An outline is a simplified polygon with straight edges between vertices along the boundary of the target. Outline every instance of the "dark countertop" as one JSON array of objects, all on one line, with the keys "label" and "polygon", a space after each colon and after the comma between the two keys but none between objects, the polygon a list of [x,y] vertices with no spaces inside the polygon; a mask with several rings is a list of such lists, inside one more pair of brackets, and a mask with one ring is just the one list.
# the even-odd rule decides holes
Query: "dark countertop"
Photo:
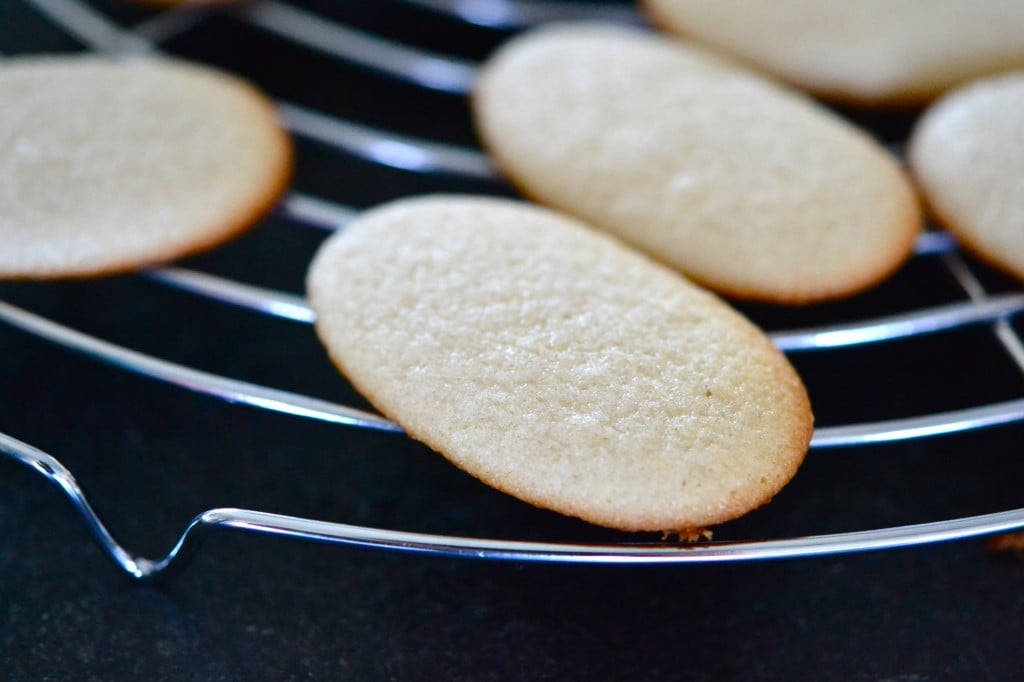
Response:
[{"label": "dark countertop", "polygon": [[[980,541],[843,557],[737,565],[629,568],[502,564],[391,554],[226,534],[214,537],[184,571],[162,586],[132,584],[89,543],[82,526],[52,490],[17,467],[3,465],[0,512],[0,631],[8,679],[473,679],[863,679],[868,680],[1015,679],[1022,663],[1022,563],[989,557]],[[120,518],[114,525],[125,536],[142,535],[141,521]],[[126,494],[123,505],[147,509],[153,501]]]},{"label": "dark countertop", "polygon": [[[984,539],[865,554],[756,563],[646,567],[500,563],[381,552],[224,532],[214,534],[182,571],[157,584],[134,584],[95,547],[82,523],[59,493],[26,467],[0,457],[0,677],[15,680],[506,679],[825,679],[884,680],[1015,679],[1024,665],[1024,561],[987,552]],[[625,537],[529,507],[478,484],[420,445],[399,436],[352,430],[227,404],[110,368],[0,324],[0,430],[57,456],[74,472],[119,540],[148,557],[165,554],[193,515],[213,507],[234,506],[372,526],[481,537],[613,543]],[[1024,507],[1024,426],[1018,425],[889,445],[812,452],[797,478],[767,507],[716,531],[720,539],[780,537],[882,527]],[[93,282],[1,285],[1,299],[126,346],[211,372],[365,407],[330,365],[307,327],[221,306],[132,276]],[[809,387],[820,425],[902,417],[1024,396],[1024,380],[985,326],[873,347],[793,356]],[[472,132],[461,98],[421,92],[308,52],[226,17],[208,19],[167,44],[171,52],[241,71],[278,96],[337,115],[443,141],[472,145]],[[423,191],[510,191],[500,186],[386,169],[299,139],[296,189],[356,207]],[[891,283],[850,301],[795,312],[743,306],[755,320],[774,330],[865,318],[964,298],[937,257],[916,258]],[[301,293],[304,267],[323,235],[274,216],[234,246],[187,264],[245,281]],[[476,59],[501,36],[389,4],[309,2],[296,4],[369,30]],[[0,53],[82,48],[20,0],[0,4]],[[854,115],[885,139],[902,138],[914,114]],[[150,11],[98,0],[89,4],[126,26],[145,18]],[[1018,291],[1018,286],[972,263],[990,291]]]}]

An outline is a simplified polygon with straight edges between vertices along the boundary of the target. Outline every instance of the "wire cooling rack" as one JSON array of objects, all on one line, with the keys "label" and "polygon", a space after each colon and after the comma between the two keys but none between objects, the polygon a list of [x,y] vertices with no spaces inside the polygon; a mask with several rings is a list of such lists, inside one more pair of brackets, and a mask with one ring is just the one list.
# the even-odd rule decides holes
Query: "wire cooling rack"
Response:
[{"label": "wire cooling rack", "polygon": [[[51,34],[55,49],[124,54],[164,51],[238,72],[257,81],[275,98],[280,115],[299,145],[299,169],[294,189],[281,201],[275,217],[299,229],[338,230],[360,209],[344,203],[345,193],[330,184],[331,173],[353,165],[370,173],[394,173],[359,197],[364,205],[409,193],[410,178],[429,178],[429,189],[511,194],[473,139],[464,101],[480,59],[511,32],[542,21],[588,18],[643,24],[631,6],[606,2],[542,2],[523,0],[398,0],[374,3],[265,0],[217,8],[144,9],[110,0],[27,0],[12,12]],[[992,426],[1018,430],[1024,418],[1024,345],[1013,318],[1024,308],[1020,287],[962,255],[947,234],[931,230],[920,237],[913,260],[895,281],[854,300],[800,311],[740,305],[788,353],[809,385],[819,418],[809,458],[836,456],[837,449],[860,452],[886,447],[891,457]],[[859,530],[792,536],[782,531],[763,537],[682,545],[626,536],[619,542],[530,541],[445,535],[339,523],[235,508],[212,509],[195,517],[168,555],[155,561],[134,555],[118,543],[97,516],[72,474],[57,459],[11,436],[0,434],[0,451],[36,470],[65,491],[108,556],[138,579],[156,577],[181,564],[208,531],[219,528],[398,551],[519,561],[627,564],[713,562],[810,556],[924,544],[1024,529],[1024,498],[1010,508],[956,517],[940,514],[927,522],[878,527],[867,520]],[[6,301],[0,301],[0,321],[29,334],[30,344],[43,340],[118,368],[221,400],[349,428],[401,433],[400,427],[376,414],[312,396],[225,377],[133,350]],[[905,387],[881,385],[879,404],[849,404],[844,394],[870,395],[833,384],[834,366],[871,365],[882,354],[890,365],[934,352],[926,339],[967,334],[966,356],[925,359],[921,367],[950,381],[920,382],[928,386],[954,383],[976,373],[1003,378],[973,392],[954,385],[949,397],[923,398]],[[312,323],[314,315],[300,294],[251,283],[263,277],[256,267],[240,276],[180,267],[157,268],[137,275],[208,300],[300,325]],[[909,125],[906,115],[845,112],[899,152]],[[357,72],[361,89],[345,93],[352,103],[310,89],[289,91],[293,67],[328,90],[334,71]],[[0,56],[46,49],[45,41],[20,42],[6,34],[12,45],[0,44]],[[386,100],[381,120],[362,120],[360,106],[379,98]],[[948,369],[980,356],[985,363],[955,374]],[[434,112],[419,123],[418,106]],[[11,284],[3,290],[16,296],[21,285]]]}]

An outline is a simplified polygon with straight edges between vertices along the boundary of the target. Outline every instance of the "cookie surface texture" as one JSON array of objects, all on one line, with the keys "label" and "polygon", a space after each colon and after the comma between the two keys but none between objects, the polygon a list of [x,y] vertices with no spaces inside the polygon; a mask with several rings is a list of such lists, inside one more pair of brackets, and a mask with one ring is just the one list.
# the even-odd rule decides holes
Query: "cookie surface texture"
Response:
[{"label": "cookie surface texture", "polygon": [[950,93],[934,105],[919,122],[912,135],[909,152],[912,168],[934,214],[969,249],[990,263],[1024,280],[1024,75],[1024,71],[974,82]]},{"label": "cookie surface texture", "polygon": [[654,22],[669,31],[727,52],[784,80],[823,97],[863,105],[902,105],[923,103],[963,81],[1024,65],[1024,3],[1014,0],[771,0],[645,0],[645,5]]},{"label": "cookie surface texture", "polygon": [[701,52],[649,33],[599,25],[575,24],[540,29],[518,37],[499,50],[484,67],[473,96],[476,123],[483,142],[512,181],[532,198],[605,229],[710,288],[735,297],[791,304],[807,303],[850,295],[887,277],[907,258],[920,225],[920,211],[909,181],[891,156],[866,136],[801,96]]},{"label": "cookie surface texture", "polygon": [[759,330],[714,296],[613,239],[546,209],[506,200],[457,197],[428,197],[400,201],[365,213],[323,246],[312,263],[307,283],[318,333],[338,367],[378,408],[453,463],[492,486],[535,505],[606,526],[626,530],[692,531],[731,519],[767,502],[795,474],[808,446],[813,422],[806,393],[792,367]]},{"label": "cookie surface texture", "polygon": [[120,61],[81,56],[13,58],[0,61],[0,208],[0,278],[54,278],[90,276],[122,272],[167,261],[213,247],[252,225],[271,207],[289,182],[292,145],[276,121],[270,103],[250,86],[226,74],[168,59],[139,59]]}]

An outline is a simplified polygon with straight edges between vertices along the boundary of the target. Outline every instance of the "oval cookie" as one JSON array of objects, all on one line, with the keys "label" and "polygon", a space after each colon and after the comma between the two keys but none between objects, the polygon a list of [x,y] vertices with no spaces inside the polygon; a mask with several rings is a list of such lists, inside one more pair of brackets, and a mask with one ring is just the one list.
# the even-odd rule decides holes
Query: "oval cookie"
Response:
[{"label": "oval cookie", "polygon": [[658,26],[733,54],[791,83],[823,97],[864,105],[921,103],[965,80],[1024,65],[1024,4],[1018,0],[771,0],[644,0],[647,9]]},{"label": "oval cookie", "polygon": [[919,208],[908,181],[893,159],[868,137],[802,97],[703,53],[641,31],[584,24],[541,29],[512,40],[485,65],[474,92],[474,113],[482,140],[512,181],[532,197],[615,234],[703,284],[731,296],[783,303],[806,303],[848,295],[882,280],[909,256],[920,222]]},{"label": "oval cookie", "polygon": [[535,505],[617,529],[691,532],[736,517],[767,502],[794,474],[807,448],[813,424],[806,392],[791,366],[758,329],[710,294],[610,238],[545,209],[502,199],[429,197],[401,201],[367,212],[325,243],[311,266],[307,284],[318,333],[338,367],[380,410],[458,466],[492,486]]},{"label": "oval cookie", "polygon": [[276,121],[271,104],[250,86],[231,76],[170,59],[111,60],[97,57],[50,57],[11,58],[0,62],[0,208],[0,278],[54,278],[99,275],[136,269],[213,247],[250,226],[271,207],[287,185],[291,167],[291,143]]},{"label": "oval cookie", "polygon": [[909,156],[914,173],[934,214],[969,249],[987,261],[1024,280],[1024,71],[979,81],[950,93],[934,105],[919,122],[911,137]]}]

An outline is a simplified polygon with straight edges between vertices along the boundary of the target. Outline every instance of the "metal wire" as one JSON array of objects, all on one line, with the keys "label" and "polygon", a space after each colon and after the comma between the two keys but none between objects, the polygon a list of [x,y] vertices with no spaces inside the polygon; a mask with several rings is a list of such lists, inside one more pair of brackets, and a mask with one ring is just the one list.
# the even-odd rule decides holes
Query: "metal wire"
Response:
[{"label": "metal wire", "polygon": [[230,403],[244,404],[269,410],[343,425],[390,431],[402,431],[394,423],[379,416],[356,409],[305,396],[219,376],[143,354],[73,330],[0,300],[0,318],[10,325],[114,366],[128,369],[140,375],[158,380],[196,392],[213,396]]},{"label": "metal wire", "polygon": [[419,554],[502,561],[589,564],[628,564],[637,565],[724,562],[810,557],[856,552],[894,549],[1011,531],[1024,527],[1024,509],[929,523],[834,534],[748,542],[712,542],[688,544],[578,544],[527,542],[488,538],[473,538],[400,531],[323,521],[235,508],[211,509],[193,518],[166,556],[152,560],[134,554],[118,543],[97,514],[69,470],[53,457],[16,439],[0,433],[0,452],[38,471],[67,495],[106,555],[131,576],[145,581],[160,578],[179,568],[194,553],[210,531],[224,529],[280,537]]},{"label": "metal wire", "polygon": [[472,24],[494,28],[507,29],[523,28],[535,24],[556,21],[591,20],[595,19],[628,23],[638,23],[642,20],[632,8],[619,6],[587,5],[568,2],[542,2],[534,0],[403,0],[408,4],[421,7],[452,16]]},{"label": "metal wire", "polygon": [[499,180],[499,174],[486,156],[481,152],[440,143],[429,142],[406,136],[381,131],[308,110],[290,103],[279,103],[278,111],[284,122],[292,132],[316,141],[343,149],[356,156],[385,166],[423,173],[446,173],[490,180]]},{"label": "metal wire", "polygon": [[476,74],[476,66],[466,61],[397,44],[327,21],[322,17],[273,0],[264,0],[243,6],[237,13],[239,17],[253,25],[282,37],[329,54],[376,70],[389,76],[427,88],[457,94],[467,94]]},{"label": "metal wire", "polygon": [[[379,416],[314,398],[215,375],[147,355],[74,330],[0,300],[0,319],[12,326],[92,358],[135,373],[233,403],[239,403],[287,414],[353,427],[400,432],[400,426]],[[816,429],[811,442],[812,449],[863,445],[942,435],[999,425],[1024,420],[1024,398],[977,407],[916,417]]]},{"label": "metal wire", "polygon": [[[1009,294],[988,298],[979,302],[968,301],[915,310],[880,318],[814,328],[771,332],[769,336],[778,349],[789,352],[833,349],[884,342],[961,328],[971,325],[1005,320],[1024,310],[1024,294]],[[316,316],[304,298],[269,289],[247,285],[215,276],[179,268],[163,268],[143,273],[147,277],[171,286],[240,307],[298,322],[312,323]]]},{"label": "metal wire", "polygon": [[[911,546],[1024,528],[1024,509],[922,524],[827,535],[733,543],[592,545],[463,538],[348,525],[238,509],[214,509],[195,517],[168,555],[155,561],[133,555],[117,543],[97,516],[70,472],[51,456],[0,433],[0,451],[43,474],[70,498],[104,551],[127,573],[139,579],[158,578],[181,564],[211,530],[225,529],[406,552],[500,560],[638,564],[715,562],[800,557]],[[846,324],[772,334],[776,346],[791,352],[874,343],[983,323],[994,325],[994,333],[1024,372],[1024,345],[1005,320],[1024,309],[1024,293],[990,297],[954,250],[955,244],[944,233],[926,233],[917,241],[917,257],[937,254],[969,296],[967,301]],[[377,415],[301,395],[225,378],[145,355],[87,335],[0,301],[0,318],[16,328],[130,371],[232,402],[350,426],[400,432],[399,426]],[[276,0],[264,0],[236,10],[235,16],[257,28],[419,86],[457,94],[466,92],[475,71],[475,64],[390,42],[343,26]],[[282,118],[293,133],[335,147],[378,164],[423,173],[443,173],[499,181],[498,174],[486,156],[477,150],[437,143],[367,127],[288,103],[277,103]],[[26,0],[44,16],[97,51],[120,54],[156,51],[157,44],[201,22],[211,10],[183,8],[163,11],[127,30],[117,26],[79,0]],[[1024,420],[1024,398],[932,415],[817,429],[811,444],[816,449],[922,438]],[[148,278],[230,304],[305,323],[313,322],[313,313],[301,297],[180,268],[162,268],[142,273]],[[478,25],[508,28],[595,12],[593,5],[502,0],[403,0]],[[305,225],[330,230],[343,226],[356,211],[306,194],[292,193],[279,206],[280,215]],[[638,17],[629,9],[603,7],[595,11],[607,18],[636,22]]]}]

